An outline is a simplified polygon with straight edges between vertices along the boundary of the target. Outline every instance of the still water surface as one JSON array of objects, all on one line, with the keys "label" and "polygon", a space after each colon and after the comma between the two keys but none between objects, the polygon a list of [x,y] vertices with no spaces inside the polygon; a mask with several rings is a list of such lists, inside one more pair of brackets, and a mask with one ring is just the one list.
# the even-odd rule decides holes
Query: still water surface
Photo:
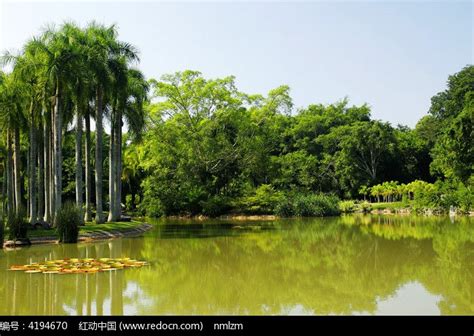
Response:
[{"label": "still water surface", "polygon": [[[138,238],[126,238],[88,244],[35,246],[15,251],[0,251],[0,315],[93,315],[218,314],[459,314],[474,315],[474,220],[469,218],[435,218],[404,216],[348,216],[339,218],[295,219],[259,222],[205,221],[156,221],[155,229]],[[128,257],[149,261],[152,265],[142,268],[92,274],[27,274],[20,272],[7,271],[10,265],[67,257]]]}]

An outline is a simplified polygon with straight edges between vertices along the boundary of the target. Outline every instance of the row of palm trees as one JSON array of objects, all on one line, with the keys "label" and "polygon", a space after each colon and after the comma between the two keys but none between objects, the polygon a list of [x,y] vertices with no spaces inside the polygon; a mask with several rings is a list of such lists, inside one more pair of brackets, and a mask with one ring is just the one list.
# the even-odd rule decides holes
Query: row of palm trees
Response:
[{"label": "row of palm trees", "polygon": [[380,184],[374,185],[370,187],[363,186],[359,189],[359,193],[364,197],[364,201],[368,196],[372,196],[377,202],[388,202],[401,201],[405,195],[407,200],[413,200],[415,193],[428,189],[433,188],[433,184],[428,183],[420,180],[416,180],[406,184],[395,181],[386,181]]},{"label": "row of palm trees", "polygon": [[[27,41],[19,55],[7,54],[2,57],[3,64],[11,64],[12,72],[0,74],[0,125],[6,146],[3,157],[6,204],[7,213],[20,213],[25,202],[21,194],[21,177],[20,138],[23,131],[28,134],[28,148],[27,167],[23,175],[28,179],[26,202],[30,223],[42,220],[51,223],[62,205],[62,151],[63,133],[71,126],[75,128],[76,205],[84,211],[84,221],[92,221],[92,180],[94,172],[95,184],[95,221],[102,224],[105,220],[103,200],[104,120],[110,122],[109,167],[109,210],[108,221],[120,220],[121,214],[122,129],[125,122],[131,135],[139,136],[145,125],[143,106],[147,98],[148,84],[141,72],[132,67],[139,59],[137,50],[128,43],[119,41],[116,27],[92,23],[83,28],[71,23],[65,23],[58,28],[49,27],[39,36]],[[95,123],[95,168],[91,167],[92,158],[91,117]]]}]

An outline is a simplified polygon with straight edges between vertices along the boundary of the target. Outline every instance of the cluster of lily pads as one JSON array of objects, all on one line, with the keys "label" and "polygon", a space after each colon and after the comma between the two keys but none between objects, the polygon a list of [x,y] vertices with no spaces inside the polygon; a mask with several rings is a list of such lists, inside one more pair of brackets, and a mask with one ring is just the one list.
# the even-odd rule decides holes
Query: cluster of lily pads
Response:
[{"label": "cluster of lily pads", "polygon": [[108,271],[113,271],[126,268],[138,268],[149,264],[144,261],[139,261],[128,258],[101,258],[97,259],[91,258],[85,258],[81,259],[77,258],[65,258],[65,259],[40,262],[35,262],[25,265],[12,265],[9,270],[16,271],[23,271],[26,273],[60,274],[94,273]]}]

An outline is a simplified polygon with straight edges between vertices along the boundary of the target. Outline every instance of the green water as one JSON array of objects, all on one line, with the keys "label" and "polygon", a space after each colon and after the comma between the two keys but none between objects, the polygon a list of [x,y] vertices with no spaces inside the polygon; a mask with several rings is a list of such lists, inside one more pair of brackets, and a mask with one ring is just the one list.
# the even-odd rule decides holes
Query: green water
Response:
[{"label": "green water", "polygon": [[[317,219],[294,219],[269,222],[181,221],[158,221],[154,230],[139,238],[127,238],[88,244],[35,246],[21,250],[0,252],[0,315],[39,314],[91,315],[174,314],[461,314],[474,315],[474,220],[469,218],[437,218],[381,216],[352,216],[339,218]],[[10,265],[70,257],[118,257],[125,256],[149,261],[152,265],[142,268],[92,274],[28,274],[6,270]]]}]

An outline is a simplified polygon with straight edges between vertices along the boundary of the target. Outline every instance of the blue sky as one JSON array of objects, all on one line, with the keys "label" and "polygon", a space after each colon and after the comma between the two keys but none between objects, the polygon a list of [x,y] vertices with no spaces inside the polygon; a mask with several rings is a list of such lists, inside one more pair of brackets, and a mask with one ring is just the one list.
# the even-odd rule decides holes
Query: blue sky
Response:
[{"label": "blue sky", "polygon": [[473,36],[473,2],[467,1],[340,2],[301,2],[297,3],[273,2],[189,2],[175,3],[151,1],[138,2],[122,1],[52,1],[48,2],[0,0],[0,51],[20,49],[25,40],[36,34],[47,23],[72,20],[82,25],[92,20],[118,24],[121,39],[133,43],[141,52],[140,67],[148,78],[158,78],[164,74],[186,69],[200,70],[206,77],[219,77],[235,75],[239,89],[248,93],[265,93],[281,84],[288,84],[296,107],[303,107],[311,103],[332,103],[347,96],[353,104],[369,103],[374,118],[412,126],[428,111],[431,96],[445,88],[447,77],[473,62],[474,47]]}]

